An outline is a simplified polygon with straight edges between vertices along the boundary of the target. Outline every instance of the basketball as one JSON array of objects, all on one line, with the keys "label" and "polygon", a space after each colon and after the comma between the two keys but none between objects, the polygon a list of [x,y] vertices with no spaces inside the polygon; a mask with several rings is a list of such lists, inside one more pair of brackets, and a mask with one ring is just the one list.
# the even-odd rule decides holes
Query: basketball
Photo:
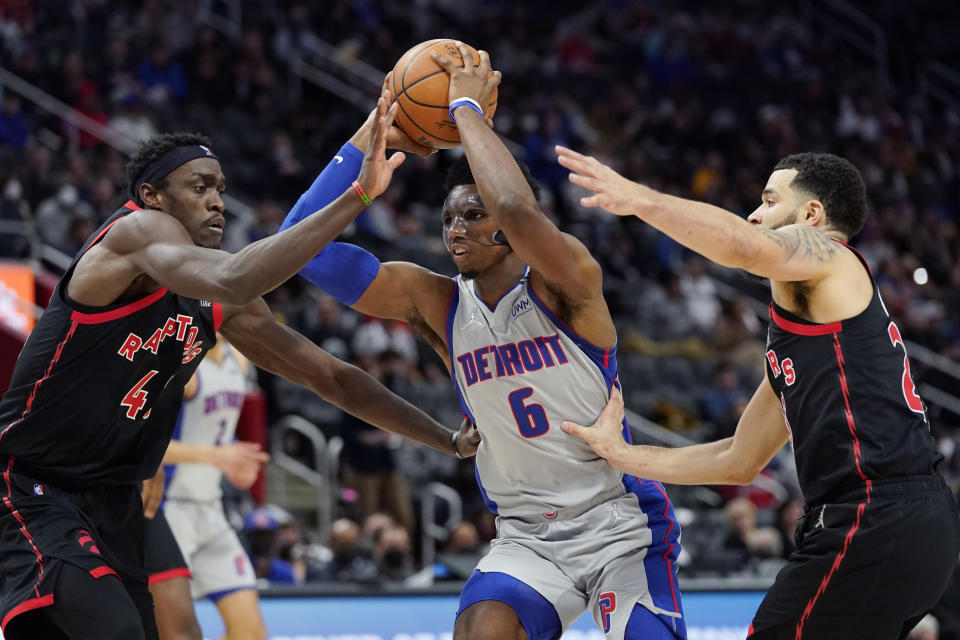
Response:
[{"label": "basketball", "polygon": [[[389,88],[391,101],[398,100],[399,106],[395,121],[408,136],[419,143],[437,149],[451,148],[460,144],[460,138],[456,124],[450,119],[448,96],[450,76],[430,55],[434,50],[462,68],[463,59],[453,39],[436,39],[423,42],[410,49],[399,59],[394,68]],[[487,116],[492,116],[496,108],[498,92],[495,88],[484,110]],[[479,67],[479,56],[475,48],[466,45],[473,55],[474,68]]]}]

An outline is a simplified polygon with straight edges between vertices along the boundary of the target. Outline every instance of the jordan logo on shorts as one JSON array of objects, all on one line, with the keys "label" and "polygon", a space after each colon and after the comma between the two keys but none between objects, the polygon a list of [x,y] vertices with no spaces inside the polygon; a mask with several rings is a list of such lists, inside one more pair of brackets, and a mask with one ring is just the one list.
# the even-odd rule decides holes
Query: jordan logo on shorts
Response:
[{"label": "jordan logo on shorts", "polygon": [[823,528],[824,526],[824,519],[825,505],[823,505],[821,509],[821,511],[819,515],[818,521],[815,526],[815,528]]},{"label": "jordan logo on shorts", "polygon": [[615,592],[607,592],[600,595],[598,602],[598,607],[604,632],[609,633],[611,626],[611,615],[615,610],[617,605]]}]

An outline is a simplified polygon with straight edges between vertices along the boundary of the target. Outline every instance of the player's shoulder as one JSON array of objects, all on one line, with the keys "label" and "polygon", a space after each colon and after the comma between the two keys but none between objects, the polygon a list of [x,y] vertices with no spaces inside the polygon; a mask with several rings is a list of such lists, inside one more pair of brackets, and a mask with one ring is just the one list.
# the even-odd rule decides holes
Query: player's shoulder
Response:
[{"label": "player's shoulder", "polygon": [[160,242],[192,243],[188,233],[182,224],[171,215],[162,211],[151,209],[138,209],[118,219],[105,234],[103,240],[104,247],[121,253],[128,253],[140,249],[153,243]]}]

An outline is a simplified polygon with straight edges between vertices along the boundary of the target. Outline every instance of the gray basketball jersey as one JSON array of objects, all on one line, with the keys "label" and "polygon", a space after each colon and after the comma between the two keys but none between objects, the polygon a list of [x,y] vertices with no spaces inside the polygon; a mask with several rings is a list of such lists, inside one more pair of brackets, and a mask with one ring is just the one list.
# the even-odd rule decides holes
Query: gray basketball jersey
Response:
[{"label": "gray basketball jersey", "polygon": [[615,349],[600,349],[579,336],[539,300],[529,285],[528,272],[491,310],[476,294],[473,281],[459,278],[447,317],[447,339],[451,357],[452,375],[463,413],[475,422],[483,438],[476,457],[477,478],[488,508],[503,516],[542,514],[549,519],[564,508],[582,505],[601,493],[615,494],[637,479],[626,476],[607,464],[585,442],[560,430],[561,421],[567,419],[583,424],[593,424],[604,407],[617,374]]},{"label": "gray basketball jersey", "polygon": [[[223,359],[219,364],[209,357],[203,360],[195,373],[198,381],[197,391],[192,397],[184,400],[173,438],[187,444],[217,446],[232,442],[249,383],[245,372],[229,345],[225,345]],[[213,465],[182,463],[166,468],[167,482],[166,497],[176,500],[207,502],[220,500],[222,493],[220,487],[222,472]]]}]

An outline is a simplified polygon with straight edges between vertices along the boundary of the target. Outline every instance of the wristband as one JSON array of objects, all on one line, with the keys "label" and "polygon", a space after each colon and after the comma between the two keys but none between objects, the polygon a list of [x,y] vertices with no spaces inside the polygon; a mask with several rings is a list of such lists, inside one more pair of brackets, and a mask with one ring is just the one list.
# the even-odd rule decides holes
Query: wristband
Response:
[{"label": "wristband", "polygon": [[449,108],[449,114],[451,119],[455,124],[456,120],[453,114],[454,110],[459,107],[464,106],[471,108],[482,117],[484,116],[481,106],[476,100],[468,97],[462,97],[451,101]]},{"label": "wristband", "polygon": [[458,441],[460,433],[459,431],[452,432],[451,440],[455,455],[459,459],[465,459],[459,451],[458,445]]},{"label": "wristband", "polygon": [[363,188],[355,179],[352,183],[353,188],[363,203],[363,204],[368,205],[372,204],[373,200],[369,197]]}]

